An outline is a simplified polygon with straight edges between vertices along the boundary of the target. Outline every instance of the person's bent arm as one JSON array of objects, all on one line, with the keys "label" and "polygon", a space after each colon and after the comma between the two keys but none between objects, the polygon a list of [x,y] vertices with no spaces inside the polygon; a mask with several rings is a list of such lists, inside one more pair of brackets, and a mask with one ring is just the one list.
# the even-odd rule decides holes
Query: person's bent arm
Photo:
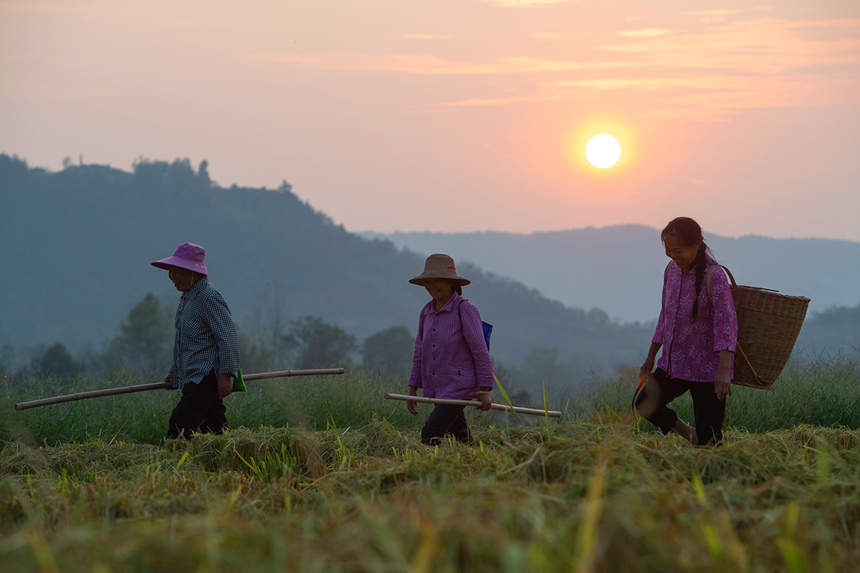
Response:
[{"label": "person's bent arm", "polygon": [[233,380],[233,376],[229,374],[220,374],[217,376],[217,380],[219,396],[222,400],[226,397],[232,393]]},{"label": "person's bent arm", "polygon": [[724,400],[725,397],[732,394],[732,387],[730,375],[730,367],[734,354],[731,350],[724,350],[720,352],[720,357],[715,382],[715,390],[718,400]]},{"label": "person's bent arm", "polygon": [[460,303],[459,312],[461,321],[463,338],[471,354],[477,378],[477,384],[480,390],[491,389],[494,385],[494,375],[492,363],[484,336],[479,310],[471,303],[465,300]]},{"label": "person's bent arm", "polygon": [[[408,385],[408,395],[417,396],[417,388],[421,386],[421,375],[423,355],[423,348],[424,313],[423,309],[419,317],[418,329],[414,345],[412,365]],[[417,403],[406,401],[406,407],[408,412],[413,415],[417,415]]]},{"label": "person's bent arm", "polygon": [[645,360],[640,368],[640,377],[649,374],[653,372],[657,353],[663,344],[652,342]]},{"label": "person's bent arm", "polygon": [[233,379],[237,376],[239,365],[239,352],[237,331],[227,304],[221,296],[217,293],[206,301],[205,316],[215,341],[218,355],[218,364],[217,381],[219,396],[222,400],[232,392]]},{"label": "person's bent arm", "polygon": [[490,388],[481,387],[477,394],[477,399],[481,404],[480,410],[486,411],[491,409],[491,403],[489,395],[490,391]]},{"label": "person's bent arm", "polygon": [[[417,415],[417,402],[407,401],[406,406],[408,412],[413,415]],[[408,395],[413,396],[417,396],[417,386],[409,386]]]}]

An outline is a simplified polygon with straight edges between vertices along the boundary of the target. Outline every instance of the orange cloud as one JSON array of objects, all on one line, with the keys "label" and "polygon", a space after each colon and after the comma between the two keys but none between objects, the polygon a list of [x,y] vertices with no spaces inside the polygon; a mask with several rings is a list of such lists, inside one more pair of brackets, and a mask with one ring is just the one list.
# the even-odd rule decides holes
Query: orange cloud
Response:
[{"label": "orange cloud", "polygon": [[[532,33],[532,40],[559,40],[551,43],[535,41],[530,56],[500,56],[463,62],[433,54],[281,53],[260,53],[247,56],[248,60],[258,62],[282,62],[309,68],[428,75],[524,75],[521,92],[496,96],[491,91],[480,97],[428,105],[422,109],[438,110],[485,106],[515,105],[523,102],[571,99],[584,92],[608,91],[650,93],[647,113],[654,117],[688,117],[714,121],[748,108],[817,105],[824,103],[857,104],[856,94],[860,92],[860,19],[801,21],[770,17],[738,20],[713,25],[697,21],[687,28],[645,27],[615,32],[610,42],[586,42],[591,38],[607,38],[596,33],[577,36],[576,59],[566,59],[558,49],[568,37],[562,33]],[[734,18],[743,13],[732,10],[687,13],[688,18]]]},{"label": "orange cloud", "polygon": [[579,36],[578,34],[562,33],[554,32],[535,32],[531,34],[531,38],[538,41],[564,41],[569,40],[575,38]]},{"label": "orange cloud", "polygon": [[855,94],[860,87],[860,80],[847,78],[833,82],[834,89],[828,90],[823,94],[819,93],[819,84],[811,76],[783,77],[745,77],[742,81],[736,76],[725,75],[702,76],[645,77],[618,79],[600,79],[565,81],[553,83],[549,87],[560,89],[584,89],[594,91],[618,91],[648,93],[664,93],[662,97],[654,97],[653,109],[647,116],[657,118],[688,118],[703,121],[721,121],[746,109],[802,106],[814,101],[819,105],[828,104],[851,104]]},{"label": "orange cloud", "polygon": [[654,37],[663,36],[671,33],[671,30],[660,28],[642,28],[642,29],[618,32],[619,35],[627,37],[640,38]]},{"label": "orange cloud", "polygon": [[448,39],[451,37],[449,35],[437,34],[405,34],[400,36],[400,37],[404,39],[417,40],[433,40]]},{"label": "orange cloud", "polygon": [[446,75],[468,75],[538,73],[580,70],[607,69],[636,65],[623,62],[592,62],[570,61],[524,57],[501,57],[485,63],[458,62],[431,55],[413,55],[399,54],[371,55],[347,53],[307,55],[271,52],[250,54],[245,59],[256,62],[280,62],[291,63],[310,68],[376,72],[393,72],[417,74]]},{"label": "orange cloud", "polygon": [[510,8],[536,8],[549,6],[571,2],[571,0],[480,0],[483,2],[496,6]]}]

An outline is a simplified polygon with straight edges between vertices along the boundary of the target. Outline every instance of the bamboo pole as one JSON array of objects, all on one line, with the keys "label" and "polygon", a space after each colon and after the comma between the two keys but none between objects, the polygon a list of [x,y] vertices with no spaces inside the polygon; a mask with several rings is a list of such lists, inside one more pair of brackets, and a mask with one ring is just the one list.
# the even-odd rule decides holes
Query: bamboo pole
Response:
[{"label": "bamboo pole", "polygon": [[[386,393],[383,398],[387,399],[446,405],[469,406],[481,407],[482,403],[476,400],[441,399],[399,394]],[[502,404],[492,403],[490,409],[524,414],[544,416],[558,418],[563,414],[559,411],[531,408],[511,406]]]},{"label": "bamboo pole", "polygon": [[[164,382],[155,383],[90,391],[25,402],[14,405],[17,411],[54,404],[93,398],[161,389],[165,389]],[[343,368],[329,369],[288,370],[248,374],[242,376],[243,380],[253,380],[299,376],[324,375],[337,375],[346,372]]]},{"label": "bamboo pole", "polygon": [[247,374],[242,376],[243,380],[252,380],[300,376],[323,375],[339,375],[345,372],[345,368],[333,368],[331,369],[314,369],[278,371]]},{"label": "bamboo pole", "polygon": [[160,389],[165,389],[164,382],[155,383],[132,386],[90,391],[25,402],[19,403],[15,405],[15,410],[21,410],[53,404],[80,400],[97,397],[139,392]]}]

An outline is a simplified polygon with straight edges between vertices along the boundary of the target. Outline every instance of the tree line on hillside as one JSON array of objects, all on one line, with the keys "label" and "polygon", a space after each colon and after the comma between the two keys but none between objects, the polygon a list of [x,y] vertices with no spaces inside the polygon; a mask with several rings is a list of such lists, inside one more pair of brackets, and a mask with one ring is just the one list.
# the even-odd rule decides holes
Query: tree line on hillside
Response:
[{"label": "tree line on hillside", "polygon": [[[0,247],[4,264],[28,280],[0,280],[0,354],[7,371],[53,372],[63,364],[94,370],[120,366],[137,369],[154,368],[140,361],[145,352],[129,350],[145,332],[131,327],[139,322],[137,315],[165,314],[161,324],[148,325],[156,331],[171,328],[175,297],[168,304],[158,297],[174,290],[147,264],[186,240],[205,245],[214,283],[230,303],[241,332],[246,370],[313,367],[314,359],[334,360],[321,342],[337,340],[335,359],[375,372],[384,370],[375,357],[405,341],[397,363],[408,369],[414,326],[427,294],[405,282],[420,271],[425,256],[395,247],[389,240],[366,239],[350,233],[300,199],[285,181],[275,190],[219,186],[211,180],[205,160],[195,170],[188,160],[162,161],[137,160],[131,173],[103,165],[69,165],[57,174],[29,166],[22,160],[0,153]],[[509,387],[539,397],[545,384],[551,394],[575,389],[620,367],[636,366],[654,333],[652,324],[618,323],[600,309],[571,308],[522,283],[457,260],[463,274],[473,280],[465,295],[479,306],[483,318],[496,325],[491,353],[500,379]],[[836,309],[807,318],[798,348],[831,350],[833,344],[858,346],[860,306],[856,309]],[[155,371],[166,367],[173,334],[169,332],[148,339],[169,346],[148,353],[156,358]]]},{"label": "tree line on hillside", "polygon": [[860,304],[853,307],[836,306],[808,317],[805,321],[798,338],[797,347],[799,351],[810,354],[823,354],[829,356],[845,353],[853,353],[860,352]]},{"label": "tree line on hillside", "polygon": [[[238,328],[243,371],[248,372],[272,370],[361,366],[382,376],[401,375],[409,368],[414,337],[404,326],[386,329],[366,338],[362,344],[341,328],[317,317],[306,316],[291,321],[282,328],[255,337]],[[174,338],[174,305],[148,292],[142,300],[133,306],[113,337],[98,352],[88,348],[74,356],[62,342],[17,350],[6,344],[0,356],[0,368],[21,378],[47,377],[70,378],[87,372],[122,369],[154,376],[162,375],[168,369]],[[25,365],[15,369],[11,366],[16,359],[20,361],[22,353],[31,355]]]},{"label": "tree line on hillside", "polygon": [[[400,378],[405,384],[410,368],[415,334],[405,327],[397,326],[384,329],[360,341],[339,327],[312,315],[284,322],[275,315],[267,331],[251,334],[238,329],[243,371],[250,372],[291,369],[344,367],[349,369],[360,368],[369,376],[381,379]],[[160,377],[168,366],[172,350],[175,308],[173,301],[147,293],[142,300],[133,306],[113,337],[98,351],[87,348],[73,355],[63,343],[15,348],[8,344],[0,349],[0,375],[23,381],[44,378],[67,380],[91,373],[99,373],[119,369]],[[574,389],[570,382],[587,378],[596,379],[601,367],[599,357],[586,353],[572,354],[566,360],[556,348],[531,348],[517,367],[509,366],[494,358],[495,371],[506,390],[520,403],[538,403],[545,386],[553,396]],[[807,319],[803,329],[807,336],[799,338],[797,351],[811,359],[832,358],[841,353],[860,351],[859,331],[860,310],[859,306],[851,308],[837,307]],[[832,353],[807,340],[822,341],[842,350]],[[622,368],[619,373],[634,376]]]},{"label": "tree line on hillside", "polygon": [[[275,325],[267,331],[250,334],[238,328],[242,370],[247,373],[277,370],[339,367],[358,369],[377,379],[401,379],[405,385],[410,370],[415,334],[402,325],[386,328],[360,341],[339,327],[312,315],[285,322],[274,321]],[[144,298],[132,307],[112,338],[98,351],[88,347],[74,355],[63,343],[14,348],[7,344],[0,351],[0,375],[22,382],[48,378],[62,383],[88,375],[120,370],[130,371],[160,379],[168,367],[173,345],[175,304],[148,292]],[[507,366],[494,359],[496,374],[506,391],[519,403],[532,403],[540,398],[545,385],[553,395],[570,389],[569,382],[581,376],[582,363],[562,359],[557,349],[535,348],[528,352],[520,368]],[[586,368],[599,368],[597,357],[586,357],[592,362]]]},{"label": "tree line on hillside", "polygon": [[[33,359],[19,348],[37,356],[41,344],[60,340],[71,354],[100,358],[116,333],[116,325],[149,290],[159,296],[173,289],[147,264],[185,240],[205,245],[213,283],[230,303],[236,321],[249,336],[245,356],[253,357],[255,348],[286,360],[287,337],[307,316],[337,327],[354,338],[353,363],[363,363],[361,343],[372,336],[397,327],[413,330],[427,293],[405,282],[421,270],[425,256],[396,248],[390,241],[365,239],[344,229],[297,197],[286,181],[276,190],[237,187],[223,188],[212,182],[205,161],[195,170],[187,159],[170,162],[137,160],[131,173],[107,166],[69,164],[59,173],[28,167],[24,161],[0,154],[0,213],[7,214],[0,229],[4,263],[29,277],[27,281],[0,281],[0,347],[14,344],[15,368]],[[508,365],[519,367],[512,383],[539,393],[543,383],[566,390],[592,377],[596,365],[603,371],[630,360],[647,343],[648,327],[618,324],[599,309],[570,308],[521,283],[462,262],[460,267],[473,281],[466,294],[496,328],[492,352],[501,372]],[[49,252],[50,266],[42,263]]]}]

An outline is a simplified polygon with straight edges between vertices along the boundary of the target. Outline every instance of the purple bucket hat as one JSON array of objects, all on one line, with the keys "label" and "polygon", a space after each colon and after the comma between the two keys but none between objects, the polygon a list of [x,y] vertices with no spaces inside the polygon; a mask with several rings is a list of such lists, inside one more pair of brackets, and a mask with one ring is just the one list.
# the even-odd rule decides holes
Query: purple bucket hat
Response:
[{"label": "purple bucket hat", "polygon": [[203,275],[208,275],[208,271],[205,263],[205,249],[201,246],[191,243],[186,242],[179,245],[174,252],[172,256],[152,262],[152,266],[163,269],[168,270],[172,267],[177,267],[199,273]]}]

